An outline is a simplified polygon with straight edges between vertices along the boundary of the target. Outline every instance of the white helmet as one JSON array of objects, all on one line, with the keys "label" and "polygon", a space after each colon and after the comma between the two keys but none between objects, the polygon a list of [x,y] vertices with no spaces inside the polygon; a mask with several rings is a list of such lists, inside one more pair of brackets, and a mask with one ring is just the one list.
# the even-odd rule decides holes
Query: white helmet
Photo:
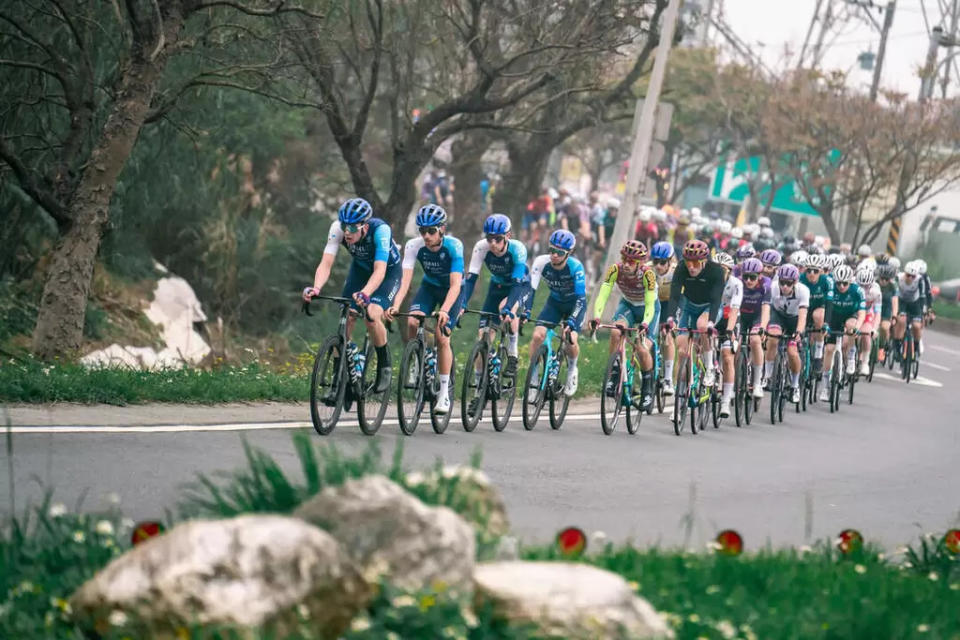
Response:
[{"label": "white helmet", "polygon": [[916,261],[911,261],[905,265],[903,270],[905,274],[915,276],[919,276],[920,272],[919,265],[917,265]]},{"label": "white helmet", "polygon": [[918,267],[920,275],[925,275],[927,271],[927,263],[921,259],[914,260]]},{"label": "white helmet", "polygon": [[893,256],[888,259],[888,264],[894,267],[895,269],[899,269],[901,266],[901,262],[898,257]]},{"label": "white helmet", "polygon": [[804,265],[809,268],[823,269],[826,261],[826,257],[820,254],[809,254],[806,259]]},{"label": "white helmet", "polygon": [[664,211],[659,209],[655,209],[652,213],[654,220],[661,223],[666,221],[667,217],[667,213]]},{"label": "white helmet", "polygon": [[644,207],[640,212],[639,216],[639,220],[644,223],[648,222],[652,219],[653,215],[651,211],[648,207]]},{"label": "white helmet", "polygon": [[856,280],[859,285],[863,287],[868,287],[874,283],[875,277],[874,271],[870,269],[859,268],[856,273]]},{"label": "white helmet", "polygon": [[834,272],[834,279],[836,283],[848,283],[852,282],[855,276],[854,272],[852,268],[844,264],[837,267]]},{"label": "white helmet", "polygon": [[764,216],[764,217],[759,218],[759,219],[757,223],[760,227],[769,227],[771,226],[771,222],[769,218]]},{"label": "white helmet", "polygon": [[732,256],[725,252],[720,251],[714,256],[714,261],[722,266],[727,267],[732,269],[735,265],[735,262]]},{"label": "white helmet", "polygon": [[731,237],[735,239],[742,239],[744,234],[742,227],[733,227],[730,233]]},{"label": "white helmet", "polygon": [[845,257],[839,253],[834,253],[827,256],[831,270],[836,270],[839,266],[844,265],[845,261]]},{"label": "white helmet", "polygon": [[721,234],[730,234],[732,229],[732,225],[729,221],[725,220],[721,220],[718,224],[718,228]]},{"label": "white helmet", "polygon": [[810,255],[804,250],[799,250],[792,253],[789,261],[793,264],[797,266],[805,266]]},{"label": "white helmet", "polygon": [[701,209],[698,207],[694,207],[690,209],[690,213],[692,217],[697,217],[701,216]]},{"label": "white helmet", "polygon": [[857,266],[858,269],[868,269],[872,271],[876,269],[877,264],[875,258],[869,257],[861,261]]},{"label": "white helmet", "polygon": [[552,187],[548,189],[548,194],[550,198],[555,200],[559,197],[559,193],[556,189]]},{"label": "white helmet", "polygon": [[621,205],[621,201],[616,198],[610,198],[607,203],[608,209],[619,209]]},{"label": "white helmet", "polygon": [[857,250],[857,255],[861,257],[868,257],[872,255],[872,248],[867,244],[862,244]]},{"label": "white helmet", "polygon": [[774,232],[771,227],[767,226],[768,227],[762,227],[760,231],[760,235],[765,238],[772,239],[774,238]]}]

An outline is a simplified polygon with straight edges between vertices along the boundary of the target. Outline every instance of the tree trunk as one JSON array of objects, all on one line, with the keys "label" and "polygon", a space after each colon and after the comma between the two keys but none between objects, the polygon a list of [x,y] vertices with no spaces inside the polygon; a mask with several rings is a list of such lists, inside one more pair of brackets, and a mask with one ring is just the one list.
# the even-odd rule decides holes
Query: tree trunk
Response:
[{"label": "tree trunk", "polygon": [[[93,270],[103,231],[108,221],[110,201],[114,193],[118,177],[129,157],[142,127],[163,67],[164,56],[131,62],[124,71],[119,92],[84,171],[68,209],[72,222],[57,244],[46,278],[33,339],[33,352],[43,360],[56,358],[76,358],[81,347],[86,305],[91,284]],[[170,46],[174,41],[168,35],[166,45]],[[179,35],[179,26],[172,31],[174,36]]]},{"label": "tree trunk", "polygon": [[493,207],[495,211],[504,213],[512,218],[515,228],[521,220],[527,204],[538,196],[554,146],[547,144],[537,144],[533,141],[526,145],[512,144],[508,145],[508,151],[510,166],[495,194]]},{"label": "tree trunk", "polygon": [[841,236],[839,230],[833,217],[833,209],[832,206],[830,208],[820,212],[821,218],[825,226],[831,241],[831,245],[839,245],[841,242]]},{"label": "tree trunk", "polygon": [[480,184],[483,178],[482,156],[492,143],[492,139],[487,133],[480,131],[472,131],[464,134],[453,143],[452,148],[453,159],[451,169],[455,188],[454,195],[454,217],[453,232],[464,244],[465,250],[469,250],[480,236],[485,217]]}]

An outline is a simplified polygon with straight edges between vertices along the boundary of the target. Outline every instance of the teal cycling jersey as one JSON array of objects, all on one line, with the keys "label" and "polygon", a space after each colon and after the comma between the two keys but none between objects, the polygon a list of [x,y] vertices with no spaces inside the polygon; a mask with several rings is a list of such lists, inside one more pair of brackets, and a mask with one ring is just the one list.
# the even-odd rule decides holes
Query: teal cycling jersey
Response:
[{"label": "teal cycling jersey", "polygon": [[826,274],[820,274],[816,283],[812,283],[809,279],[806,273],[801,275],[800,282],[804,284],[810,291],[810,304],[809,308],[811,311],[825,306],[829,303],[833,302],[835,298],[835,289],[833,280],[831,276]]},{"label": "teal cycling jersey", "polygon": [[842,292],[838,288],[835,292],[833,302],[833,317],[834,321],[844,320],[856,316],[859,311],[866,311],[866,305],[865,296],[861,287],[855,283],[851,283],[846,292]]},{"label": "teal cycling jersey", "polygon": [[424,272],[423,282],[437,287],[448,288],[450,284],[450,274],[455,273],[463,274],[464,268],[463,249],[461,241],[451,236],[444,236],[440,246],[436,251],[427,248],[422,237],[416,237],[408,241],[405,246],[402,265],[404,270],[410,270],[414,268],[416,262],[420,262]]}]

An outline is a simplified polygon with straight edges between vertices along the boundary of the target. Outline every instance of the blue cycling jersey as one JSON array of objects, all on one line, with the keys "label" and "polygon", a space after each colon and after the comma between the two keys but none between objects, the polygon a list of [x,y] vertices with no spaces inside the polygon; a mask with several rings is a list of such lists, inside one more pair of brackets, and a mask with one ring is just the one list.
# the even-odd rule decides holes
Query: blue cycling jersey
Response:
[{"label": "blue cycling jersey", "polygon": [[526,263],[527,253],[525,245],[519,241],[512,239],[508,241],[507,248],[503,255],[497,256],[491,251],[487,240],[483,238],[475,244],[468,271],[464,294],[464,305],[472,296],[475,284],[478,278],[482,265],[486,265],[491,274],[491,286],[509,286],[526,284],[528,280],[528,271]]},{"label": "blue cycling jersey", "polygon": [[419,261],[424,271],[423,282],[437,287],[448,288],[450,284],[450,273],[463,273],[464,268],[463,249],[461,241],[451,236],[445,236],[438,250],[433,251],[426,247],[422,237],[417,237],[408,241],[404,248],[403,265],[403,270],[414,269],[415,262]]},{"label": "blue cycling jersey", "polygon": [[388,267],[396,265],[400,262],[400,253],[398,244],[393,240],[390,226],[384,221],[378,218],[372,218],[367,221],[369,225],[366,235],[353,245],[346,242],[339,220],[334,222],[331,226],[326,247],[324,253],[336,255],[340,245],[344,245],[353,258],[354,264],[371,272],[376,261],[386,262]]},{"label": "blue cycling jersey", "polygon": [[[550,254],[539,256],[532,262],[530,288],[535,292],[541,280],[546,281],[550,291],[548,306],[551,301],[565,306],[572,305],[569,316],[581,322],[586,309],[586,280],[584,267],[576,257],[569,256],[563,266],[559,268],[554,267],[550,261]],[[529,295],[527,301],[527,311],[532,306],[533,295]]]}]

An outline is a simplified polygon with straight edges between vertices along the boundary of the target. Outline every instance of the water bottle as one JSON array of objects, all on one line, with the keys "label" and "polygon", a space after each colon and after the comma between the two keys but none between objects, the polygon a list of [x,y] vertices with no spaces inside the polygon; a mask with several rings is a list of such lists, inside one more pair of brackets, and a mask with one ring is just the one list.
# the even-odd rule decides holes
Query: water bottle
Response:
[{"label": "water bottle", "polygon": [[496,377],[500,372],[501,365],[501,361],[498,355],[494,354],[491,358],[490,363],[490,371],[492,376]]}]

